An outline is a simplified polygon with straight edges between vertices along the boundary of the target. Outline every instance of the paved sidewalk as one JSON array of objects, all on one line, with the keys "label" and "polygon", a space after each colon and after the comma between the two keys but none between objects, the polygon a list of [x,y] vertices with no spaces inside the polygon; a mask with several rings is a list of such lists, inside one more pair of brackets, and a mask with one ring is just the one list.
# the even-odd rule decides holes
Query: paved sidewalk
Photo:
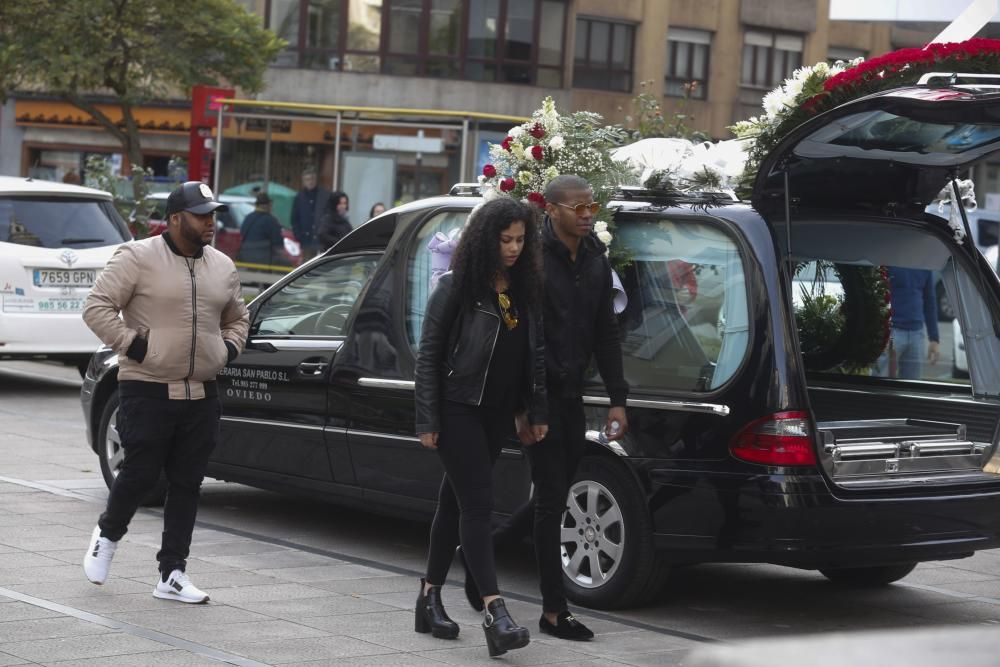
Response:
[{"label": "paved sidewalk", "polygon": [[189,605],[155,599],[151,593],[156,580],[155,554],[159,546],[161,519],[157,511],[141,509],[117,551],[108,582],[103,587],[88,583],[81,570],[82,555],[101,506],[88,496],[41,483],[31,485],[0,476],[0,667],[26,664],[99,666],[130,665],[297,665],[390,665],[475,664],[676,665],[698,642],[633,623],[619,622],[604,614],[579,614],[598,634],[593,642],[577,643],[542,638],[536,627],[540,606],[521,596],[507,597],[513,616],[532,630],[532,644],[494,660],[488,658],[479,615],[467,607],[460,587],[448,586],[444,593],[450,615],[463,626],[457,641],[440,640],[413,632],[413,608],[417,586],[416,573],[319,549],[297,548],[280,540],[262,540],[234,529],[198,523],[188,569],[193,581],[213,597],[208,605]]}]

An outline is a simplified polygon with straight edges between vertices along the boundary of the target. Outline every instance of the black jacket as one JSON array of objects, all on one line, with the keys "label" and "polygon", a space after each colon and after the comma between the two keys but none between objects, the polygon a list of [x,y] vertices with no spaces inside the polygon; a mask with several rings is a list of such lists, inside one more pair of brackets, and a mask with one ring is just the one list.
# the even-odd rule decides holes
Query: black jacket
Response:
[{"label": "black jacket", "polygon": [[610,264],[605,254],[606,246],[592,234],[581,240],[575,263],[571,260],[568,248],[554,233],[550,221],[546,220],[543,229],[543,250],[545,279],[544,318],[548,395],[574,399],[582,395],[586,372],[592,357],[596,359],[597,365],[613,406],[625,406],[629,387],[623,375],[622,353],[617,321],[614,314]]},{"label": "black jacket", "polygon": [[351,224],[346,218],[328,210],[322,217],[316,232],[317,244],[321,252],[327,250],[339,241],[342,237],[347,235],[353,228]]},{"label": "black jacket", "polygon": [[[447,400],[473,405],[480,405],[484,394],[487,374],[501,322],[500,313],[494,299],[484,299],[471,309],[462,306],[453,285],[453,273],[443,274],[428,300],[417,357],[415,391],[417,433],[435,433],[441,430],[440,418],[442,401]],[[539,316],[522,311],[519,315],[522,322],[527,322],[529,348],[533,353],[525,354],[524,386],[518,408],[528,409],[531,424],[547,424],[547,407],[545,383],[545,354],[544,339],[539,328]]]}]

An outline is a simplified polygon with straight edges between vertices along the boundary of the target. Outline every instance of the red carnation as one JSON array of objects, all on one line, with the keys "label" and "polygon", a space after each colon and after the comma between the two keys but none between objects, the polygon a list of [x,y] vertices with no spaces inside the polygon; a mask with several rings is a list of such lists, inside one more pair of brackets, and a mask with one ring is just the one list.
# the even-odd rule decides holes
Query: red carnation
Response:
[{"label": "red carnation", "polygon": [[496,168],[491,164],[486,164],[483,169],[483,175],[487,178],[492,178],[496,176]]},{"label": "red carnation", "polygon": [[545,136],[545,130],[540,124],[535,123],[528,133],[533,137],[540,140]]},{"label": "red carnation", "polygon": [[546,200],[542,194],[537,192],[532,192],[527,195],[527,199],[530,203],[534,204],[540,208],[544,208],[546,204]]},{"label": "red carnation", "polygon": [[531,153],[534,158],[539,161],[543,159],[543,153],[544,155],[543,148],[537,145],[531,148]]},{"label": "red carnation", "polygon": [[499,185],[500,191],[507,192],[512,191],[515,187],[515,182],[513,178],[508,177],[500,181]]},{"label": "red carnation", "polygon": [[501,146],[505,150],[509,152],[511,151],[511,145],[513,141],[513,137],[507,136],[502,142]]}]

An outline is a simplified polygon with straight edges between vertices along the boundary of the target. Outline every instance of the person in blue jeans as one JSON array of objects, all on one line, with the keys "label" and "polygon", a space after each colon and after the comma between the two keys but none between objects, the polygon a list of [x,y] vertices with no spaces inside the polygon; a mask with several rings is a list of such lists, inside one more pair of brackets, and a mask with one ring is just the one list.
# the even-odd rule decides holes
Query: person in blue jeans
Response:
[{"label": "person in blue jeans", "polygon": [[891,319],[891,338],[890,349],[894,351],[896,360],[896,373],[891,372],[888,349],[880,358],[877,364],[876,375],[889,376],[905,379],[921,379],[923,371],[923,361],[925,357],[933,366],[939,359],[939,337],[934,274],[930,270],[899,267],[887,267],[890,281],[892,314]]}]

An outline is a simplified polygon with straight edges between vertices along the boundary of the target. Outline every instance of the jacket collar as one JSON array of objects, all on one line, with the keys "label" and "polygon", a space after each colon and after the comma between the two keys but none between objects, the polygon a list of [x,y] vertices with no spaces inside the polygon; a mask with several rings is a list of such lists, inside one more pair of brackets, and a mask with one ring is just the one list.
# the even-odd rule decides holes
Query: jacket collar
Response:
[{"label": "jacket collar", "polygon": [[[542,231],[543,243],[546,249],[569,261],[570,256],[568,247],[559,238],[553,229],[551,220],[547,214],[543,222]],[[604,253],[607,248],[592,232],[581,239],[577,255],[577,263],[591,256],[598,256]]]},{"label": "jacket collar", "polygon": [[[181,253],[170,237],[169,232],[165,232],[160,236],[163,238],[171,252],[182,257],[188,257]],[[202,257],[204,253],[204,248],[201,246],[191,258],[197,259]]]}]

